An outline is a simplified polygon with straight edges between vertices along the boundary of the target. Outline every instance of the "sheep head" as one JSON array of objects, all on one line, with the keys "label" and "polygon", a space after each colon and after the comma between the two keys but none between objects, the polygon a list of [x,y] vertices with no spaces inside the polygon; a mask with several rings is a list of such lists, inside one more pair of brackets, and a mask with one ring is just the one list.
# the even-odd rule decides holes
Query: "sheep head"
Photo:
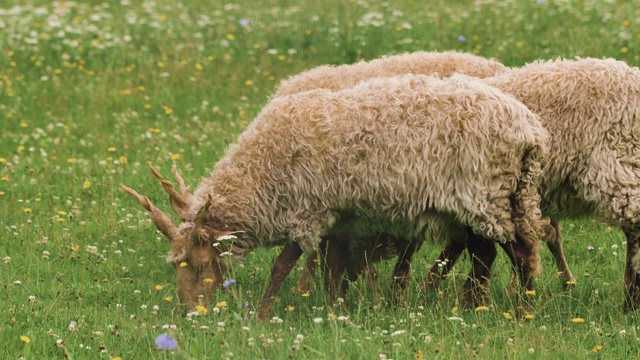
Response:
[{"label": "sheep head", "polygon": [[226,250],[218,239],[231,234],[230,232],[219,231],[208,225],[209,211],[211,204],[210,199],[198,212],[195,216],[189,214],[189,205],[191,201],[191,194],[177,170],[173,170],[182,193],[178,192],[170,181],[165,180],[158,171],[151,167],[152,173],[160,182],[164,189],[169,195],[171,206],[183,221],[179,227],[174,224],[169,217],[151,203],[147,197],[139,194],[134,190],[122,184],[120,186],[124,191],[134,197],[145,209],[151,213],[152,219],[157,228],[170,240],[170,249],[167,256],[167,262],[171,263],[176,270],[177,278],[177,290],[180,304],[190,310],[195,310],[198,305],[205,305],[215,297],[216,290],[221,286],[226,269],[220,255]]}]

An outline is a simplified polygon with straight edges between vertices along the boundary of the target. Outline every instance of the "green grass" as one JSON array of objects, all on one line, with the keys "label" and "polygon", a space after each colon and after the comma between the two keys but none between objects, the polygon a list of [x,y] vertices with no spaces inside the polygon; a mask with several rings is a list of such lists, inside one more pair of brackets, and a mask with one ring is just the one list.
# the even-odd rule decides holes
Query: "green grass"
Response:
[{"label": "green grass", "polygon": [[[55,2],[6,0],[0,6],[0,255],[0,354],[5,358],[73,358],[77,359],[210,358],[408,359],[415,358],[628,358],[640,354],[639,315],[622,313],[625,240],[621,233],[589,219],[562,224],[568,258],[578,282],[574,290],[562,293],[549,252],[545,251],[532,320],[506,319],[503,313],[513,314],[514,297],[504,294],[510,271],[504,255],[500,254],[487,311],[452,310],[469,264],[463,260],[440,292],[419,292],[417,286],[440,249],[426,244],[416,258],[406,304],[392,305],[390,287],[392,262],[381,264],[381,290],[375,293],[356,282],[347,299],[350,312],[329,309],[322,290],[305,297],[288,293],[301,269],[296,268],[273,306],[274,322],[260,323],[251,315],[265,287],[271,264],[280,249],[261,249],[249,255],[230,275],[238,282],[219,294],[220,309],[212,305],[206,315],[186,318],[177,305],[173,269],[164,260],[169,245],[150,222],[148,214],[116,185],[123,182],[137,189],[168,211],[164,194],[145,166],[149,161],[167,173],[172,165],[178,165],[188,183],[195,187],[265,103],[280,79],[323,63],[342,64],[404,51],[450,49],[473,52],[516,66],[538,59],[579,56],[612,57],[640,65],[639,30],[635,16],[640,10],[640,1],[565,0],[561,1],[378,1],[238,1],[232,4],[216,1],[120,1]],[[165,331],[178,340],[177,354],[155,349],[154,339]]]}]

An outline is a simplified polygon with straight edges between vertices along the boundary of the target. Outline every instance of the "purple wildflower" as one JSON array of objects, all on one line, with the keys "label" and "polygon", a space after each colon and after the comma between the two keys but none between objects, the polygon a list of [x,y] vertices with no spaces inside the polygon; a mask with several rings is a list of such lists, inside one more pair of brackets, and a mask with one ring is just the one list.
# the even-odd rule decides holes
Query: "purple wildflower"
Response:
[{"label": "purple wildflower", "polygon": [[228,279],[223,282],[223,288],[227,288],[229,286],[235,283],[237,281],[234,279]]},{"label": "purple wildflower", "polygon": [[154,340],[156,345],[159,350],[174,350],[177,346],[177,342],[169,335],[165,333],[164,333],[160,335]]},{"label": "purple wildflower", "polygon": [[244,27],[247,27],[249,24],[249,20],[244,18],[239,20],[239,24]]},{"label": "purple wildflower", "polygon": [[243,305],[245,307],[243,308],[248,308],[249,306],[249,302],[247,301],[245,301]]},{"label": "purple wildflower", "polygon": [[544,0],[537,0],[537,3],[543,3],[546,1]]},{"label": "purple wildflower", "polygon": [[461,35],[457,37],[458,41],[463,42],[463,43],[467,41],[467,38],[463,35]]}]

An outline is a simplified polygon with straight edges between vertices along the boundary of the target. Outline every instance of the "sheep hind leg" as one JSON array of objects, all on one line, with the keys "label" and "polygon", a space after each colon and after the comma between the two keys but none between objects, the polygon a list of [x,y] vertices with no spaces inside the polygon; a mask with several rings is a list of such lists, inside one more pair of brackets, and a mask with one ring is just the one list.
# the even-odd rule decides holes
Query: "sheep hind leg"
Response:
[{"label": "sheep hind leg", "polygon": [[466,244],[472,263],[472,267],[469,275],[463,287],[461,305],[467,307],[476,307],[484,303],[488,296],[488,289],[491,272],[491,267],[495,260],[497,255],[496,247],[494,242],[476,234],[469,230]]},{"label": "sheep hind leg", "polygon": [[516,230],[516,237],[515,241],[503,243],[499,243],[501,247],[505,250],[512,263],[513,268],[519,279],[521,291],[518,292],[519,296],[517,297],[518,307],[518,313],[524,307],[529,307],[523,303],[521,293],[524,289],[525,296],[534,295],[533,284],[534,280],[538,273],[540,268],[540,258],[537,240],[524,235],[518,230]]},{"label": "sheep hind leg", "polygon": [[442,282],[449,274],[457,260],[466,248],[465,242],[459,241],[452,241],[448,244],[447,244],[430,270],[426,277],[421,284],[421,288],[429,290],[433,290],[439,287]]},{"label": "sheep hind leg", "polygon": [[640,310],[640,225],[636,225],[629,229],[623,229],[627,238],[627,252],[625,272],[624,278],[626,291],[625,302],[623,308],[627,313],[629,311]]},{"label": "sheep hind leg", "polygon": [[560,223],[556,220],[552,220],[545,230],[545,238],[547,245],[553,256],[562,282],[562,289],[566,290],[576,284],[576,280],[569,268],[564,252],[560,229]]},{"label": "sheep hind leg", "polygon": [[282,251],[274,263],[271,273],[271,278],[260,304],[258,308],[258,318],[261,320],[265,320],[268,318],[272,304],[276,295],[282,286],[286,278],[289,274],[303,252],[299,245],[293,242],[288,242],[284,247]]}]

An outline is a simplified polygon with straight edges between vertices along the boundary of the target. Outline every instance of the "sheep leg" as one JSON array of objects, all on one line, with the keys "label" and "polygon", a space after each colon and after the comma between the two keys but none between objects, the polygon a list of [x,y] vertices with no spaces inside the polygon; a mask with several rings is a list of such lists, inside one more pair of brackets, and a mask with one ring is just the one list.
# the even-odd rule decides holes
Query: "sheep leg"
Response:
[{"label": "sheep leg", "polygon": [[264,320],[268,318],[271,306],[276,295],[282,286],[284,281],[303,252],[299,245],[293,242],[288,242],[284,247],[281,253],[277,258],[272,268],[271,274],[271,278],[260,304],[258,310],[258,317],[260,320]]},{"label": "sheep leg", "polygon": [[402,291],[407,287],[409,280],[409,275],[411,264],[411,260],[413,255],[417,249],[416,241],[411,241],[405,250],[399,256],[394,269],[394,280],[396,288]]},{"label": "sheep leg", "polygon": [[[332,306],[336,301],[339,296],[344,299],[348,286],[348,281],[344,278],[345,272],[350,272],[349,268],[355,266],[350,264],[357,259],[352,259],[347,240],[335,235],[329,237],[322,243],[320,248],[322,253],[325,287],[328,293],[329,302]],[[359,268],[351,271],[357,271],[361,268]]]},{"label": "sheep leg", "polygon": [[426,278],[423,282],[421,287],[430,290],[436,289],[451,271],[456,261],[464,251],[466,247],[466,243],[459,241],[451,241],[443,250],[440,254],[437,261],[431,268]]},{"label": "sheep leg", "polygon": [[626,295],[625,302],[623,307],[624,311],[631,311],[640,309],[640,236],[640,226],[635,226],[631,229],[625,229],[624,231],[627,238],[627,252],[625,272],[624,278],[626,290]]},{"label": "sheep leg", "polygon": [[562,280],[562,286],[563,290],[567,290],[571,286],[575,285],[576,280],[570,270],[566,259],[564,253],[560,229],[560,223],[556,220],[551,220],[550,224],[545,231],[545,238],[547,245],[553,256],[560,275]]},{"label": "sheep leg", "polygon": [[491,267],[497,256],[496,246],[494,242],[477,235],[469,230],[466,244],[472,263],[472,267],[469,275],[463,287],[461,305],[468,307],[476,307],[482,304],[486,300],[488,292],[488,286],[491,274]]},{"label": "sheep leg", "polygon": [[362,270],[361,275],[363,279],[368,286],[369,290],[376,291],[379,289],[378,282],[379,275],[375,266],[371,262],[367,262],[367,263]]},{"label": "sheep leg", "polygon": [[[511,260],[513,268],[519,279],[521,287],[527,295],[534,294],[533,287],[534,280],[539,271],[540,265],[540,258],[536,240],[523,235],[519,230],[516,230],[516,240],[512,242],[499,243]],[[519,295],[518,300],[519,308],[522,301]]]},{"label": "sheep leg", "polygon": [[298,280],[296,288],[291,290],[303,293],[309,292],[315,288],[315,283],[314,279],[317,266],[318,258],[317,252],[307,256],[304,268],[303,269]]}]

